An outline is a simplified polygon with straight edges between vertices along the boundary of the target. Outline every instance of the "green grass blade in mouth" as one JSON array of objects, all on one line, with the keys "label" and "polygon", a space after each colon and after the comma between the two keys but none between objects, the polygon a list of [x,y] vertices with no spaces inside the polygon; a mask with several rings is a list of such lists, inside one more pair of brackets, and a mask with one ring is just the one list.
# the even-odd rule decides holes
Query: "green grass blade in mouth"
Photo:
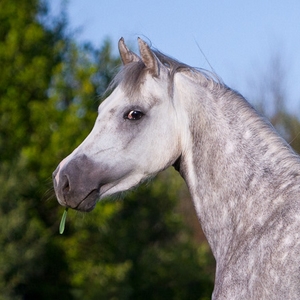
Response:
[{"label": "green grass blade in mouth", "polygon": [[65,224],[67,215],[68,208],[66,208],[63,214],[60,224],[59,229],[59,233],[62,234],[63,234],[65,228]]}]

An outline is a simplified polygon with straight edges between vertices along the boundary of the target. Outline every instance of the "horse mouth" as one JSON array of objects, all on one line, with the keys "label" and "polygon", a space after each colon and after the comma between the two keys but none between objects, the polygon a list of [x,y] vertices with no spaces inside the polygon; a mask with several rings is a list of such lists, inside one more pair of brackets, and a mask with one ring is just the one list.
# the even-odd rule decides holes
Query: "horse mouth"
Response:
[{"label": "horse mouth", "polygon": [[98,199],[99,199],[99,191],[96,189],[94,189],[75,207],[73,209],[84,212],[88,212],[92,211],[95,207]]}]

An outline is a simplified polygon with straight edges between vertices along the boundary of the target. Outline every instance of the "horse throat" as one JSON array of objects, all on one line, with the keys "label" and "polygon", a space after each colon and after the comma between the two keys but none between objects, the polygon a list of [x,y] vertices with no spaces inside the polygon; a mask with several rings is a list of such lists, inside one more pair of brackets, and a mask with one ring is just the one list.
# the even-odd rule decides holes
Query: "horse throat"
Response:
[{"label": "horse throat", "polygon": [[173,167],[176,168],[174,169],[180,173],[180,167],[181,159],[181,155],[180,155],[177,160],[173,163]]}]

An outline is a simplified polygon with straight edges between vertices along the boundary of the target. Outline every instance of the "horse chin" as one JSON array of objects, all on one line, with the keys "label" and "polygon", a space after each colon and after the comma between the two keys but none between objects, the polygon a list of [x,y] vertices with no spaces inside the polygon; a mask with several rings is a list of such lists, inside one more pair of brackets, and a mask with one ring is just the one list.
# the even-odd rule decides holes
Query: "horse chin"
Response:
[{"label": "horse chin", "polygon": [[73,209],[84,212],[88,212],[92,211],[95,207],[98,199],[99,199],[99,191],[97,190],[93,190],[77,205],[78,206]]}]

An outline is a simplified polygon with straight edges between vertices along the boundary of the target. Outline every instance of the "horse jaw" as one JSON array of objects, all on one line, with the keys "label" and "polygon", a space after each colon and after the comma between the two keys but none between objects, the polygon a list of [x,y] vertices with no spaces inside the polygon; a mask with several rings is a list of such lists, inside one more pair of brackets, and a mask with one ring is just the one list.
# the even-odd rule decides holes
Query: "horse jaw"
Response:
[{"label": "horse jaw", "polygon": [[142,174],[130,174],[123,178],[114,182],[111,182],[107,184],[102,186],[100,189],[99,196],[99,200],[101,200],[109,196],[115,195],[120,193],[125,192],[137,186],[146,179],[144,177]]}]

